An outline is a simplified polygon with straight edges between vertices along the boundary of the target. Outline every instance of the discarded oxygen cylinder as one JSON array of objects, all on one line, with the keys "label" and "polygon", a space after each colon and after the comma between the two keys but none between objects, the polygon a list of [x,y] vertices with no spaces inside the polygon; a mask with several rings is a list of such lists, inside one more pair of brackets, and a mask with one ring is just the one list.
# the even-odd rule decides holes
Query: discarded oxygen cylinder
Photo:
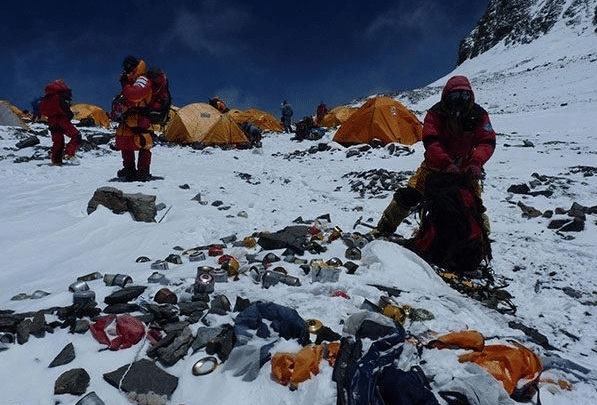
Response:
[{"label": "discarded oxygen cylinder", "polygon": [[291,286],[300,286],[301,284],[299,279],[295,277],[276,271],[267,270],[263,273],[262,280],[262,287],[267,288],[275,284],[282,283]]},{"label": "discarded oxygen cylinder", "polygon": [[98,272],[94,272],[77,278],[77,281],[90,281],[102,278],[102,274]]},{"label": "discarded oxygen cylinder", "polygon": [[211,273],[202,271],[198,271],[197,276],[195,280],[194,287],[194,293],[212,293],[214,290],[215,279]]},{"label": "discarded oxygen cylinder", "polygon": [[133,279],[129,276],[124,274],[105,274],[103,278],[103,280],[106,286],[116,286],[125,287],[127,283],[132,283]]},{"label": "discarded oxygen cylinder", "polygon": [[96,296],[93,290],[75,290],[73,294],[73,304],[94,304],[95,306],[95,300]]}]

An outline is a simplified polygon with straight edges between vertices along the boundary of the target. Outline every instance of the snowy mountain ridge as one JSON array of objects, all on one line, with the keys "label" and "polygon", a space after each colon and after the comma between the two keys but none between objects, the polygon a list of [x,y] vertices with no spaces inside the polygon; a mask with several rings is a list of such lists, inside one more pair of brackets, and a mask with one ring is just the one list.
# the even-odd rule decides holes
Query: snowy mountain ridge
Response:
[{"label": "snowy mountain ridge", "polygon": [[507,47],[530,43],[545,35],[561,26],[574,34],[580,35],[586,31],[597,33],[597,2],[593,0],[491,0],[485,12],[472,32],[462,40],[459,47],[457,63],[458,65],[487,51],[502,42]]}]

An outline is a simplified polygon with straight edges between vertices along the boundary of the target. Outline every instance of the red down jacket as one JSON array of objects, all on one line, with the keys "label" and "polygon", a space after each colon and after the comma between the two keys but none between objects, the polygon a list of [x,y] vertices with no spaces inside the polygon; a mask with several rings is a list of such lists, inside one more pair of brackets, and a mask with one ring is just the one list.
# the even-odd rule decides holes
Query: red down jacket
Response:
[{"label": "red down jacket", "polygon": [[[425,117],[422,138],[425,148],[425,162],[432,168],[443,171],[451,164],[455,164],[462,169],[470,165],[482,167],[494,152],[496,141],[496,134],[491,125],[488,113],[480,106],[474,102],[474,94],[467,78],[463,76],[454,76],[447,81],[442,93],[442,100],[431,108]],[[446,95],[455,90],[466,90],[472,92],[471,106],[465,114],[458,118],[450,117],[446,110]]]}]

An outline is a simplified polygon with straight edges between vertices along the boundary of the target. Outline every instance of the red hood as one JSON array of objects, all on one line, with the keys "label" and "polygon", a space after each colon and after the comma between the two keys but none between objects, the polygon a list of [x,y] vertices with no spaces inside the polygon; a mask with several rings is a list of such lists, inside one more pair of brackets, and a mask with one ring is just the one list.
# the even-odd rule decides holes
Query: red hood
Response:
[{"label": "red hood", "polygon": [[456,90],[466,90],[470,91],[473,95],[473,102],[474,100],[474,94],[470,83],[468,79],[464,76],[452,76],[447,82],[443,89],[442,94],[442,99],[450,92]]}]

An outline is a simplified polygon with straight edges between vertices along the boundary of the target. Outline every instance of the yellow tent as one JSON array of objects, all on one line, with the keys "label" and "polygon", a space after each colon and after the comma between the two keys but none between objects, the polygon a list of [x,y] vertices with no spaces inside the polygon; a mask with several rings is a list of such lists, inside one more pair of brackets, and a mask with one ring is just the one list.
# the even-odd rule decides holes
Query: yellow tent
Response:
[{"label": "yellow tent", "polygon": [[243,111],[236,109],[231,109],[228,113],[235,121],[239,125],[246,122],[251,122],[255,126],[264,131],[281,132],[284,128],[281,122],[277,120],[274,116],[266,112],[255,109],[250,109]]},{"label": "yellow tent", "polygon": [[11,104],[5,100],[0,100],[0,126],[17,126],[23,128],[28,128],[27,124],[26,124],[16,112]]},{"label": "yellow tent", "polygon": [[378,139],[384,144],[395,142],[411,145],[422,139],[422,124],[415,115],[399,102],[389,97],[377,97],[369,100],[355,112],[351,115],[349,119],[341,125],[333,140],[343,145],[367,143],[374,139]]},{"label": "yellow tent", "polygon": [[319,125],[320,127],[324,127],[331,128],[336,127],[342,124],[347,121],[354,112],[357,111],[357,108],[348,106],[337,106],[327,113],[324,117]]},{"label": "yellow tent", "polygon": [[76,104],[70,107],[74,114],[74,118],[80,121],[88,119],[92,119],[95,125],[102,126],[106,128],[110,128],[109,118],[104,110],[100,107],[94,105],[88,104]]},{"label": "yellow tent", "polygon": [[168,142],[187,144],[198,142],[207,134],[210,129],[218,120],[222,115],[218,110],[206,103],[194,103],[185,106],[179,109],[172,114],[166,126],[164,134]]},{"label": "yellow tent", "polygon": [[238,125],[229,115],[225,114],[218,119],[214,125],[210,128],[208,132],[199,142],[206,146],[229,146],[246,147],[250,146],[250,142]]}]

